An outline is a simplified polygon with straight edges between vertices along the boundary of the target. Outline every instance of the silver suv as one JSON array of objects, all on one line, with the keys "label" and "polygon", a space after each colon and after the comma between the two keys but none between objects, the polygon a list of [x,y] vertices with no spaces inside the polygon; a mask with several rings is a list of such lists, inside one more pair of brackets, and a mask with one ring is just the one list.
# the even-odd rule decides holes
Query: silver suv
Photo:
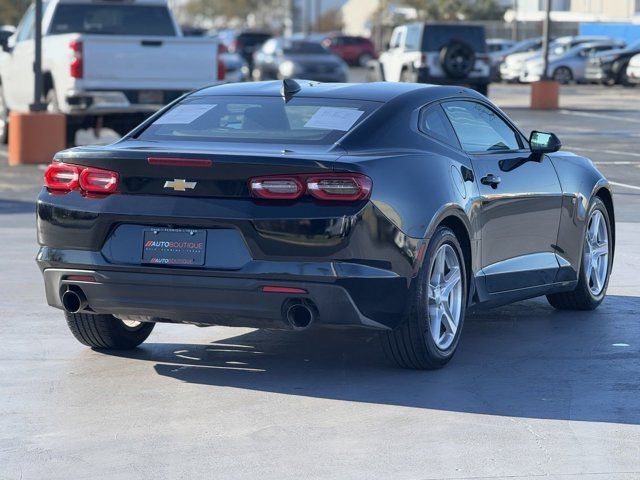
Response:
[{"label": "silver suv", "polygon": [[382,80],[468,86],[485,95],[487,94],[491,76],[491,67],[486,45],[485,32],[482,26],[466,24],[430,24],[414,23],[396,27],[392,34],[388,50],[381,54],[378,64],[370,63],[370,77]]}]

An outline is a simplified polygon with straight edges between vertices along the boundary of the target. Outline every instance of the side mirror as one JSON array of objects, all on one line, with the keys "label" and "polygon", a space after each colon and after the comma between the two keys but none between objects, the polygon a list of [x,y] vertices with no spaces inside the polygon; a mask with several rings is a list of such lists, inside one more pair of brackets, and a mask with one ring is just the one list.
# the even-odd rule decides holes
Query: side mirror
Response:
[{"label": "side mirror", "polygon": [[562,147],[562,143],[556,135],[552,133],[543,132],[532,130],[529,140],[530,146],[533,153],[537,153],[542,154],[556,152]]}]

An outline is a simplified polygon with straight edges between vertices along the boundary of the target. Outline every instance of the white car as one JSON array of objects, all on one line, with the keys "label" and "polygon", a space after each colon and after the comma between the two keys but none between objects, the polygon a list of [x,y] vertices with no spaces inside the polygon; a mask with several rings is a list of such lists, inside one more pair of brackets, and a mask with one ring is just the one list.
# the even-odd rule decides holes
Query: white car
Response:
[{"label": "white car", "polygon": [[630,60],[627,68],[626,73],[629,83],[640,84],[640,54],[635,54]]},{"label": "white car", "polygon": [[[189,91],[216,82],[224,71],[219,64],[217,40],[208,38],[184,37],[165,0],[94,1],[90,0],[51,0],[45,3],[42,26],[42,62],[44,77],[44,95],[48,110],[62,112],[68,116],[68,143],[72,143],[77,129],[104,125],[123,135],[151,113]],[[5,51],[0,53],[0,138],[6,139],[8,111],[27,111],[34,98],[34,9],[32,5],[23,18],[15,34],[10,38]]]}]

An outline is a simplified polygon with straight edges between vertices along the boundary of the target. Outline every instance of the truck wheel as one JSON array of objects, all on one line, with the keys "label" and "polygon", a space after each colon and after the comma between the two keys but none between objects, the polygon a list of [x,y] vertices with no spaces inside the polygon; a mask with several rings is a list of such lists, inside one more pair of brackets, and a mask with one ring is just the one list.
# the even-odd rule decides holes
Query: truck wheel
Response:
[{"label": "truck wheel", "polygon": [[155,323],[137,322],[125,322],[111,315],[75,313],[65,313],[67,324],[75,338],[81,343],[92,348],[109,350],[132,349],[144,342],[153,330]]},{"label": "truck wheel", "polygon": [[458,344],[463,326],[467,296],[467,280],[464,259],[459,241],[452,230],[441,225],[431,239],[425,254],[422,267],[416,279],[417,285],[410,313],[396,329],[381,333],[382,346],[388,358],[401,367],[413,369],[437,369],[443,367],[453,356]]},{"label": "truck wheel", "polygon": [[9,111],[5,101],[2,85],[0,84],[0,144],[8,144],[9,126]]},{"label": "truck wheel", "polygon": [[474,88],[477,92],[486,97],[488,96],[488,93],[489,89],[488,84],[479,84],[481,85],[476,85]]}]

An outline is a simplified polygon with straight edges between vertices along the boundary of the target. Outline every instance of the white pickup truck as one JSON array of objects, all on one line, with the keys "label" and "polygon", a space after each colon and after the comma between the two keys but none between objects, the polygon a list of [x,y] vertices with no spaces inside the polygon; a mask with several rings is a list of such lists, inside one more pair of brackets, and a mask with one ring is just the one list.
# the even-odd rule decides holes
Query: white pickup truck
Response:
[{"label": "white pickup truck", "polygon": [[[42,27],[42,63],[44,75],[44,99],[48,110],[67,114],[67,141],[72,144],[77,129],[104,126],[124,135],[152,112],[186,92],[224,79],[224,68],[220,63],[216,39],[184,37],[165,0],[49,0],[44,4]],[[9,110],[27,111],[34,98],[34,5],[25,14],[4,52],[0,52],[0,140],[6,140]]]}]

